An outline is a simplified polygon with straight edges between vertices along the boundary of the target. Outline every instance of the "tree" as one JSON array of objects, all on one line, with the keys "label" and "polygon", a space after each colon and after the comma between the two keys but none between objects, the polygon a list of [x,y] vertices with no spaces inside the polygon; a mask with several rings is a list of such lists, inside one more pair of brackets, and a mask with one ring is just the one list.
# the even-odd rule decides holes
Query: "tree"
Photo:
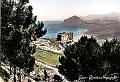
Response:
[{"label": "tree", "polygon": [[64,53],[64,55],[59,58],[59,60],[61,64],[58,68],[60,73],[64,75],[67,79],[71,81],[78,80],[80,75],[87,77],[91,75],[94,76],[101,76],[99,77],[106,75],[110,75],[116,73],[120,74],[120,42],[115,39],[114,39],[110,41],[106,40],[102,46],[101,47],[93,37],[89,38],[88,38],[85,36],[83,36],[78,42],[72,45],[66,47]]},{"label": "tree", "polygon": [[48,75],[46,69],[44,69],[44,80],[46,81],[49,76]]},{"label": "tree", "polygon": [[119,73],[120,75],[120,42],[118,41],[116,40],[118,39],[114,39],[110,41],[106,40],[106,42],[101,46],[102,48],[102,54],[101,52],[102,56],[102,58],[103,62],[102,60],[103,66],[103,71],[104,69],[103,74],[108,75],[115,73]]},{"label": "tree", "polygon": [[44,25],[42,21],[40,24],[39,20],[37,23],[37,17],[33,15],[32,11],[33,9],[31,5],[26,6],[29,1],[30,0],[1,0],[1,28],[1,35],[2,53],[2,57],[1,59],[10,64],[10,66],[14,67],[14,82],[16,82],[16,77],[15,79],[16,71],[16,67],[18,67],[28,73],[33,70],[33,67],[35,63],[35,59],[32,56],[32,54],[34,54],[36,49],[35,45],[32,44],[32,41],[35,40],[36,40],[36,38],[42,37],[47,32],[46,29],[43,30]]},{"label": "tree", "polygon": [[61,79],[63,78],[58,75],[56,73],[53,78],[55,82],[62,82],[63,80]]},{"label": "tree", "polygon": [[64,52],[64,56],[60,57],[59,61],[61,64],[58,68],[60,73],[64,75],[67,79],[71,81],[78,80],[79,76],[81,75],[86,76],[100,74],[98,70],[100,70],[99,67],[100,62],[99,61],[100,50],[100,46],[93,37],[89,38],[86,37],[88,36],[82,36],[84,37],[80,37],[82,38],[76,43],[67,47]]}]

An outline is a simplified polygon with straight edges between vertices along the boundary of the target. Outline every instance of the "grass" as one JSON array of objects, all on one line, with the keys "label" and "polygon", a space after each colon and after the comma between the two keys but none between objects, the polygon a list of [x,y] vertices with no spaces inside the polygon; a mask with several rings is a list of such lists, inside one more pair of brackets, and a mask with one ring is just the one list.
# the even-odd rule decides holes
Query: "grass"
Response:
[{"label": "grass", "polygon": [[56,65],[60,65],[59,60],[59,58],[60,54],[50,52],[38,49],[37,49],[34,55],[34,56],[38,61],[42,61],[44,63],[50,65],[54,65],[52,66]]}]

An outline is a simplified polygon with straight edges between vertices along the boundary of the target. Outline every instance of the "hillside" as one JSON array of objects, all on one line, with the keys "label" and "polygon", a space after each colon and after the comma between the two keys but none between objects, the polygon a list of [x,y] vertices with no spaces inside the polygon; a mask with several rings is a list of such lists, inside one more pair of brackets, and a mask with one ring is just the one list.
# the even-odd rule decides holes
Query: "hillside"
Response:
[{"label": "hillside", "polygon": [[96,36],[100,37],[98,38],[103,38],[104,39],[108,38],[112,39],[113,38],[118,38],[116,39],[120,40],[120,14],[114,13],[110,13],[112,14],[100,15],[94,15],[85,17],[88,18],[86,20],[84,19],[83,18],[86,29],[87,29],[89,30],[85,33],[90,34],[96,34]]},{"label": "hillside", "polygon": [[103,20],[119,20],[120,22],[120,13],[114,12],[113,13],[105,14],[99,14],[95,15],[93,14],[86,16],[81,16],[79,17],[83,20],[92,20],[96,19]]}]

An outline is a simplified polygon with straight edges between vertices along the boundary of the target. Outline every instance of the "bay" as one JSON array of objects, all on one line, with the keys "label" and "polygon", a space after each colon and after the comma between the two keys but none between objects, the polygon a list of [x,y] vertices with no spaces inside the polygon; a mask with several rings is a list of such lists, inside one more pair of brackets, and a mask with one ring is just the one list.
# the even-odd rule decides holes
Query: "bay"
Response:
[{"label": "bay", "polygon": [[53,38],[57,38],[58,33],[66,32],[70,33],[68,32],[73,32],[73,36],[80,36],[80,34],[87,31],[88,30],[83,27],[85,26],[75,27],[66,27],[63,25],[63,21],[43,21],[44,25],[44,28],[47,28],[47,33],[42,37],[45,38],[49,39]]}]

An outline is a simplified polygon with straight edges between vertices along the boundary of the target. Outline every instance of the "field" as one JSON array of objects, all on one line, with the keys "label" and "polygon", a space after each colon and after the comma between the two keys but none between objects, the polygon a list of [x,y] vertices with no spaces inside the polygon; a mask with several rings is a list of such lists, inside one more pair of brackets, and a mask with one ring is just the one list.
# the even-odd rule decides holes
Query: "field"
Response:
[{"label": "field", "polygon": [[37,49],[34,55],[34,56],[37,60],[42,62],[48,65],[52,65],[53,66],[61,64],[59,62],[59,60],[60,54],[55,53],[51,52],[38,49]]}]

